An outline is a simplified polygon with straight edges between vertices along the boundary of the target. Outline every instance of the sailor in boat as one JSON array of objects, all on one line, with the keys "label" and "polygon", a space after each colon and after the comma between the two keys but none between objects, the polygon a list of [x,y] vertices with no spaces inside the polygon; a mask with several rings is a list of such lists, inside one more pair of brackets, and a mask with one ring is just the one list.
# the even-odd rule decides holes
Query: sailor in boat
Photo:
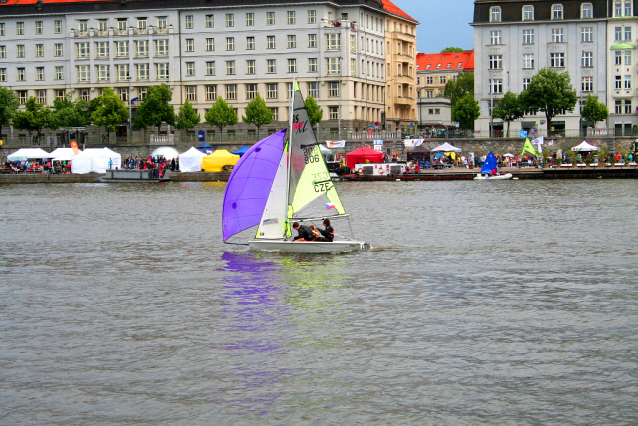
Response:
[{"label": "sailor in boat", "polygon": [[325,228],[317,230],[318,235],[315,241],[320,242],[334,242],[334,229],[330,223],[330,219],[325,218],[323,222]]},{"label": "sailor in boat", "polygon": [[303,225],[301,225],[297,222],[293,222],[293,229],[294,229],[298,232],[298,236],[293,239],[295,241],[313,241],[315,240],[315,236],[311,229],[307,226]]}]

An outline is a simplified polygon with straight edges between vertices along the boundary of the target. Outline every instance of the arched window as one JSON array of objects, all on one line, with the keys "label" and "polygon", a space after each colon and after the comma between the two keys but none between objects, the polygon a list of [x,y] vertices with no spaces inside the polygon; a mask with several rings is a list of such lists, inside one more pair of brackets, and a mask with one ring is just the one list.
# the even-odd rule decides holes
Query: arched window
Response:
[{"label": "arched window", "polygon": [[529,21],[534,20],[534,7],[530,5],[528,5],[523,7],[523,21]]},{"label": "arched window", "polygon": [[590,3],[583,3],[581,7],[581,18],[587,19],[588,18],[592,18],[593,16],[593,5]]},{"label": "arched window", "polygon": [[554,20],[558,20],[563,19],[563,5],[561,4],[556,4],[552,6],[552,19]]},{"label": "arched window", "polygon": [[490,10],[490,22],[500,22],[501,20],[501,8],[496,6],[497,7],[492,7]]}]

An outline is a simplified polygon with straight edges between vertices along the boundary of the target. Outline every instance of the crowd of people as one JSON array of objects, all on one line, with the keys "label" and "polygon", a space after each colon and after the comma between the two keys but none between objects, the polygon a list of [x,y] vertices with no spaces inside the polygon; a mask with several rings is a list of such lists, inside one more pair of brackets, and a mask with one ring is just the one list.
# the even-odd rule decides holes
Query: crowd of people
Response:
[{"label": "crowd of people", "polygon": [[122,168],[129,169],[138,169],[142,170],[153,169],[164,170],[169,169],[173,171],[179,170],[179,158],[174,158],[170,161],[164,157],[153,157],[149,156],[145,158],[140,158],[137,156],[128,156],[122,163]]},{"label": "crowd of people", "polygon": [[7,173],[62,173],[68,171],[70,172],[70,162],[64,161],[36,160],[14,161],[6,160],[2,167],[2,172]]}]

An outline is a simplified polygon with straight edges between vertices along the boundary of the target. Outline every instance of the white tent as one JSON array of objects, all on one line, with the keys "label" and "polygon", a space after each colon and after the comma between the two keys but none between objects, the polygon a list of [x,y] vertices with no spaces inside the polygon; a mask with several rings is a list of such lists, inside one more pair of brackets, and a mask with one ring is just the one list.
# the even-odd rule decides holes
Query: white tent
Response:
[{"label": "white tent", "polygon": [[457,152],[457,153],[462,151],[462,149],[460,148],[455,147],[447,142],[445,142],[445,143],[431,150],[431,152]]},{"label": "white tent", "polygon": [[46,159],[52,156],[41,148],[22,148],[17,151],[7,156],[8,161],[25,161],[28,159]]},{"label": "white tent", "polygon": [[585,141],[582,142],[582,143],[576,146],[571,148],[572,151],[580,151],[582,152],[597,151],[598,149],[599,148],[590,144]]},{"label": "white tent", "polygon": [[167,159],[167,160],[171,160],[179,156],[179,152],[174,148],[170,147],[160,147],[156,149],[151,153],[151,157],[163,157]]},{"label": "white tent", "polygon": [[320,147],[320,151],[322,155],[331,154],[332,152],[333,151],[321,144],[318,146]]},{"label": "white tent", "polygon": [[87,148],[81,153],[74,157],[72,161],[71,168],[72,173],[77,173],[84,174],[92,172],[99,173],[105,173],[108,168],[121,168],[121,155],[107,148]]},{"label": "white tent", "polygon": [[194,147],[192,147],[184,153],[179,154],[179,167],[180,171],[185,172],[197,172],[201,171],[202,167],[202,160],[205,154],[201,152]]},{"label": "white tent", "polygon": [[50,153],[50,158],[63,157],[71,157],[75,156],[75,151],[71,148],[56,148],[55,150]]}]

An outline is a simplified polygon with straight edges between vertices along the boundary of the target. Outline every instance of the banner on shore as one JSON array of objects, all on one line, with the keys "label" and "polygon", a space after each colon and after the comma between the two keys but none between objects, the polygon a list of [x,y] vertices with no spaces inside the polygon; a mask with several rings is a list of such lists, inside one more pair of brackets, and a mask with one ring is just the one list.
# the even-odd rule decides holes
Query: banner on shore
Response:
[{"label": "banner on shore", "polygon": [[337,141],[330,141],[326,140],[326,146],[329,148],[345,148],[346,146],[346,142],[345,140]]}]

